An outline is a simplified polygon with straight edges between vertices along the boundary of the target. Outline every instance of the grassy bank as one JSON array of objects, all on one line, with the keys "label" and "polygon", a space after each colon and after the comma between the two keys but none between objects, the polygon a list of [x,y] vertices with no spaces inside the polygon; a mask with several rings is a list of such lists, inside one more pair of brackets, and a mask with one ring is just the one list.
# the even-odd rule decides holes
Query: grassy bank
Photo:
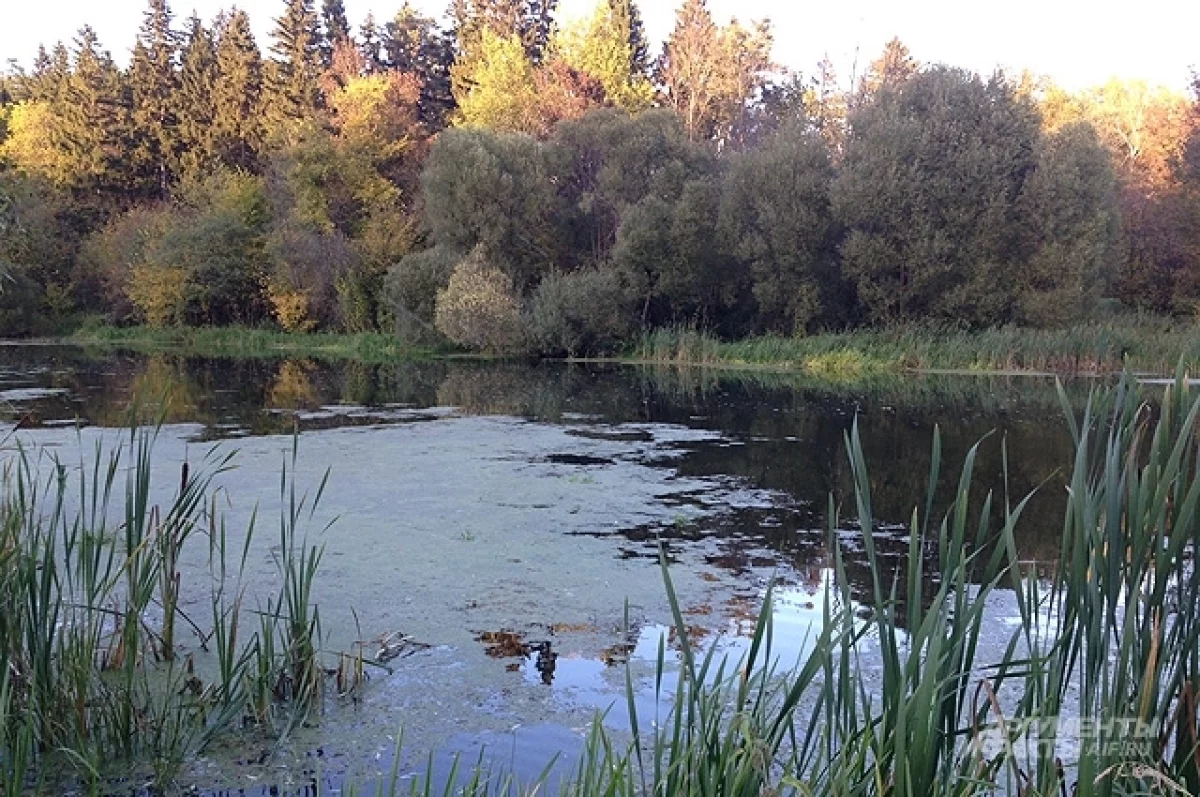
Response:
[{"label": "grassy bank", "polygon": [[267,357],[292,356],[316,359],[351,359],[364,362],[385,362],[429,357],[443,352],[434,349],[412,347],[393,335],[378,333],[341,334],[337,333],[293,333],[257,328],[233,327],[191,327],[175,328],[87,326],[62,339],[71,343],[90,347],[127,350],[150,353],[166,352],[209,357]]},{"label": "grassy bank", "polygon": [[1039,330],[1008,327],[977,331],[916,326],[816,335],[796,338],[760,337],[726,343],[695,329],[683,327],[661,329],[645,335],[629,356],[641,362],[768,368],[803,371],[832,378],[851,378],[873,373],[942,370],[1051,373],[1063,375],[1108,374],[1120,372],[1126,365],[1136,372],[1170,374],[1181,360],[1193,371],[1200,362],[1200,326],[1163,319],[1148,318],[1089,324],[1057,330]]},{"label": "grassy bank", "polygon": [[[1082,375],[1119,373],[1126,365],[1135,372],[1169,375],[1181,361],[1193,372],[1200,366],[1200,325],[1147,316],[1049,331],[1008,327],[974,331],[926,326],[909,326],[788,338],[766,336],[726,342],[687,325],[661,329],[645,334],[620,361],[656,364],[695,365],[802,372],[820,378],[842,380],[917,371],[954,371]],[[453,355],[450,349],[412,346],[391,334],[290,333],[265,329],[233,327],[176,328],[85,326],[62,340],[88,347],[220,357],[298,357],[383,362]]]}]

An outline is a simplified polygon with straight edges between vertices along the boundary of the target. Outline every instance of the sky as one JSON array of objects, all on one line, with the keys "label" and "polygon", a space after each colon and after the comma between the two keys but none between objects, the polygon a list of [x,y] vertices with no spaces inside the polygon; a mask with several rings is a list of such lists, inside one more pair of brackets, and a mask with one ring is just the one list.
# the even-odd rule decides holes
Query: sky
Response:
[{"label": "sky", "polygon": [[[855,0],[851,2],[776,0],[708,0],[717,21],[771,19],[776,34],[775,61],[810,75],[826,53],[832,58],[843,84],[879,53],[887,40],[897,35],[920,62],[944,62],[987,74],[1000,67],[1015,73],[1027,68],[1073,90],[1102,83],[1115,76],[1186,90],[1193,67],[1200,67],[1200,0],[1146,0],[1130,5],[1082,0],[1008,0],[989,4],[967,0]],[[28,66],[39,43],[69,42],[81,25],[92,24],[104,45],[121,64],[126,63],[146,0],[0,0],[0,65],[12,58]],[[649,36],[656,48],[671,30],[679,0],[639,0]],[[267,48],[267,33],[283,8],[283,0],[241,0],[238,4],[250,13],[261,48]],[[402,0],[344,0],[349,17],[356,24],[372,11],[379,21],[392,16]],[[180,21],[194,10],[208,21],[231,0],[173,0],[172,9]],[[596,0],[560,0],[560,17],[566,18],[588,12]],[[441,17],[447,0],[414,0],[432,16]]]}]

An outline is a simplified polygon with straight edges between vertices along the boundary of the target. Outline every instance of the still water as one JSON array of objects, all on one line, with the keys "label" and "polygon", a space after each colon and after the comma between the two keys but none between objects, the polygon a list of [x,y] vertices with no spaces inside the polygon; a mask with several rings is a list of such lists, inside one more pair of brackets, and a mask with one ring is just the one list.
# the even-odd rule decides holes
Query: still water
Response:
[{"label": "still water", "polygon": [[[73,464],[127,439],[131,403],[163,420],[153,454],[164,501],[185,460],[195,468],[231,452],[234,467],[214,477],[232,548],[240,550],[251,515],[274,520],[280,509],[280,471],[297,445],[295,482],[311,495],[329,477],[307,531],[325,550],[314,594],[329,652],[361,648],[380,659],[359,702],[330,702],[320,723],[282,741],[239,739],[190,762],[181,779],[205,791],[297,789],[316,780],[332,787],[391,769],[396,735],[403,728],[402,772],[421,771],[430,752],[442,769],[453,754],[479,755],[529,779],[557,753],[567,767],[598,711],[616,732],[627,725],[624,661],[631,661],[640,715],[654,716],[653,668],[661,637],[675,641],[657,559],[664,544],[691,635],[736,656],[753,626],[767,584],[777,583],[776,652],[785,665],[802,655],[831,577],[831,544],[841,545],[853,593],[865,596],[870,582],[853,508],[844,436],[857,417],[871,474],[881,567],[903,571],[909,517],[926,496],[934,425],[943,437],[942,496],[952,492],[964,454],[978,442],[978,497],[992,489],[999,506],[1037,490],[1017,532],[1021,558],[1037,562],[1054,558],[1065,472],[1072,448],[1053,382],[1028,378],[913,377],[848,388],[745,373],[656,370],[631,367],[441,361],[380,365],[293,360],[219,360],[84,352],[73,348],[0,346],[0,392],[5,458],[18,448]],[[247,603],[278,589],[271,533],[257,533],[248,547]],[[183,560],[184,607],[206,610],[205,551]],[[987,645],[998,652],[1009,639],[1011,616],[1001,604]],[[830,534],[830,497],[839,516]]]}]

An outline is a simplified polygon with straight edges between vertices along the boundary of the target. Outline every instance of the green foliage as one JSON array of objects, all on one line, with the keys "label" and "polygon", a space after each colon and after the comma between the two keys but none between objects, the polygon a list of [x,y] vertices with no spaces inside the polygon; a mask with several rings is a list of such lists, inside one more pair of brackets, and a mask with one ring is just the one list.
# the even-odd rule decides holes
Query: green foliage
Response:
[{"label": "green foliage", "polygon": [[427,223],[434,243],[464,253],[480,247],[488,261],[508,274],[517,292],[523,293],[530,289],[559,257],[564,247],[562,201],[549,177],[544,146],[524,135],[496,135],[483,130],[446,130],[434,144],[421,179]]},{"label": "green foliage", "polygon": [[552,45],[553,53],[572,67],[597,79],[609,100],[629,113],[637,113],[651,106],[654,96],[654,88],[644,71],[645,61],[639,62],[639,55],[634,48],[639,46],[635,24],[636,9],[628,1],[615,3],[610,0],[599,0],[591,17],[574,28],[568,28],[561,30]]},{"label": "green foliage", "polygon": [[519,37],[515,35],[503,37],[485,28],[481,35],[477,52],[470,75],[461,80],[462,89],[455,94],[457,105],[456,124],[465,127],[485,128],[499,132],[532,132],[535,128],[535,117],[538,99],[532,64]]},{"label": "green foliage", "polygon": [[0,335],[7,337],[21,337],[42,334],[47,330],[48,320],[41,311],[43,300],[43,288],[25,273],[23,269],[4,263],[0,273]]},{"label": "green foliage", "polygon": [[198,18],[192,18],[186,43],[183,48],[175,110],[180,151],[178,168],[181,174],[196,175],[203,173],[218,162],[214,126],[217,110],[212,93],[219,77],[216,47],[211,33]]},{"label": "green foliage", "polygon": [[836,255],[837,228],[830,205],[830,192],[835,173],[820,134],[789,126],[755,149],[732,158],[721,197],[721,225],[738,260],[748,267],[753,292],[757,329],[789,335],[813,331],[818,323],[832,324],[847,318],[847,293],[837,274]]},{"label": "green foliage", "polygon": [[612,261],[625,275],[635,295],[640,297],[642,323],[653,325],[689,321],[707,327],[721,326],[723,331],[737,331],[738,310],[744,299],[745,279],[732,265],[729,248],[720,231],[719,222],[721,183],[712,177],[685,182],[677,199],[670,201],[651,196],[628,208],[623,215]]},{"label": "green foliage", "polygon": [[1108,158],[1094,131],[1085,122],[1067,126],[1046,136],[1036,170],[1024,186],[1022,200],[1026,228],[1033,241],[1033,251],[1023,271],[1016,308],[1016,321],[1036,327],[1072,324],[1082,319],[1114,280],[1119,260],[1119,216],[1116,181]]},{"label": "green foliage", "polygon": [[375,45],[369,45],[368,31],[365,27],[360,33],[364,56],[368,64],[378,64],[416,77],[421,85],[419,106],[420,120],[430,131],[443,128],[455,106],[451,74],[455,61],[455,38],[452,31],[440,31],[435,21],[422,15],[406,0],[394,18],[385,25],[382,40]]},{"label": "green foliage", "polygon": [[172,221],[171,214],[163,208],[137,207],[110,220],[105,226],[89,235],[83,242],[77,260],[77,268],[91,282],[101,287],[105,306],[111,319],[118,322],[130,321],[138,312],[138,307],[130,298],[129,290],[131,286],[133,269],[145,262],[146,247],[161,237],[165,229]]},{"label": "green foliage", "polygon": [[435,305],[438,292],[446,288],[455,268],[462,259],[461,253],[439,246],[406,255],[387,272],[383,288],[384,301],[393,316],[396,333],[404,340],[418,342],[425,340],[434,332]]},{"label": "green foliage", "polygon": [[714,172],[714,159],[705,149],[690,142],[678,117],[667,110],[649,111],[633,116],[614,110],[598,110],[559,126],[551,142],[556,146],[550,151],[560,194],[568,205],[568,222],[573,241],[572,248],[583,257],[597,262],[608,259],[616,242],[622,215],[632,206],[650,197],[669,202],[680,195],[684,182]]},{"label": "green foliage", "polygon": [[551,273],[544,278],[531,298],[528,324],[531,343],[539,354],[556,356],[579,356],[612,353],[627,341],[634,328],[632,306],[629,294],[616,271],[610,268],[596,268],[567,273]]},{"label": "green foliage", "polygon": [[319,46],[320,34],[317,17],[312,6],[312,0],[285,0],[284,14],[276,20],[276,26],[272,33],[274,40],[271,50],[275,57],[270,63],[267,75],[267,105],[276,124],[284,127],[291,121],[310,119],[320,104],[318,82],[322,69]]},{"label": "green foliage", "polygon": [[456,266],[445,288],[437,292],[435,307],[436,328],[455,344],[492,354],[520,352],[525,347],[525,330],[519,298],[513,289],[511,279],[503,271],[488,264],[482,250],[477,248]]},{"label": "green foliage", "polygon": [[164,196],[178,171],[182,147],[179,128],[178,103],[179,76],[175,66],[178,48],[177,36],[171,29],[171,14],[166,0],[150,0],[138,35],[127,77],[130,99],[131,144],[129,148],[132,170],[139,187],[149,195],[160,198]]},{"label": "green foliage", "polygon": [[1015,299],[1016,275],[1026,261],[1019,199],[1026,180],[1036,167],[1035,147],[1039,133],[1035,110],[998,77],[987,81],[960,70],[937,66],[910,79],[897,89],[881,91],[875,101],[857,111],[851,120],[852,133],[834,190],[834,211],[849,230],[841,251],[843,266],[872,320],[945,319],[982,327],[1010,319]]},{"label": "green foliage", "polygon": [[267,316],[267,301],[263,290],[266,279],[265,233],[271,216],[262,180],[237,173],[219,172],[200,182],[184,186],[180,205],[153,213],[135,212],[114,222],[100,235],[90,240],[86,251],[112,291],[121,291],[151,325],[257,323]]},{"label": "green foliage", "polygon": [[217,45],[216,50],[217,72],[211,91],[213,112],[212,131],[214,154],[221,162],[230,167],[252,170],[257,166],[267,133],[263,124],[264,80],[262,59],[254,39],[247,14],[240,9],[233,11],[216,33]]}]

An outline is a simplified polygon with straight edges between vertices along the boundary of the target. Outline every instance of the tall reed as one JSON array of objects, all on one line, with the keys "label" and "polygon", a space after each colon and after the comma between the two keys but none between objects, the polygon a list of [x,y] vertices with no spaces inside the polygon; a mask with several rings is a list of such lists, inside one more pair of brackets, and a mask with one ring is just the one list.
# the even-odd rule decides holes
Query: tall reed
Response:
[{"label": "tall reed", "polygon": [[[251,522],[237,567],[229,569],[224,522],[217,512],[212,479],[232,466],[232,456],[215,449],[195,468],[182,464],[179,481],[165,504],[155,503],[153,451],[158,429],[133,427],[126,441],[106,451],[99,443],[73,470],[50,453],[17,446],[0,471],[0,742],[0,781],[7,795],[38,787],[65,763],[75,776],[43,784],[46,789],[76,784],[90,791],[102,791],[105,778],[126,771],[145,772],[160,789],[169,787],[185,758],[204,748],[217,735],[251,721],[274,733],[285,729],[276,719],[302,717],[323,700],[325,667],[318,615],[310,597],[321,553],[302,533],[320,496],[297,495],[291,469],[285,465],[281,482],[286,500],[280,526],[280,593],[268,598],[262,626],[248,637],[242,633],[243,586],[229,593],[226,584],[241,585],[255,526]],[[197,574],[197,584],[211,584],[211,624],[204,628],[180,610],[180,597],[186,577],[178,563],[196,537],[208,538],[210,572]],[[212,673],[194,666],[216,654]],[[271,684],[263,701],[260,684]]]}]

